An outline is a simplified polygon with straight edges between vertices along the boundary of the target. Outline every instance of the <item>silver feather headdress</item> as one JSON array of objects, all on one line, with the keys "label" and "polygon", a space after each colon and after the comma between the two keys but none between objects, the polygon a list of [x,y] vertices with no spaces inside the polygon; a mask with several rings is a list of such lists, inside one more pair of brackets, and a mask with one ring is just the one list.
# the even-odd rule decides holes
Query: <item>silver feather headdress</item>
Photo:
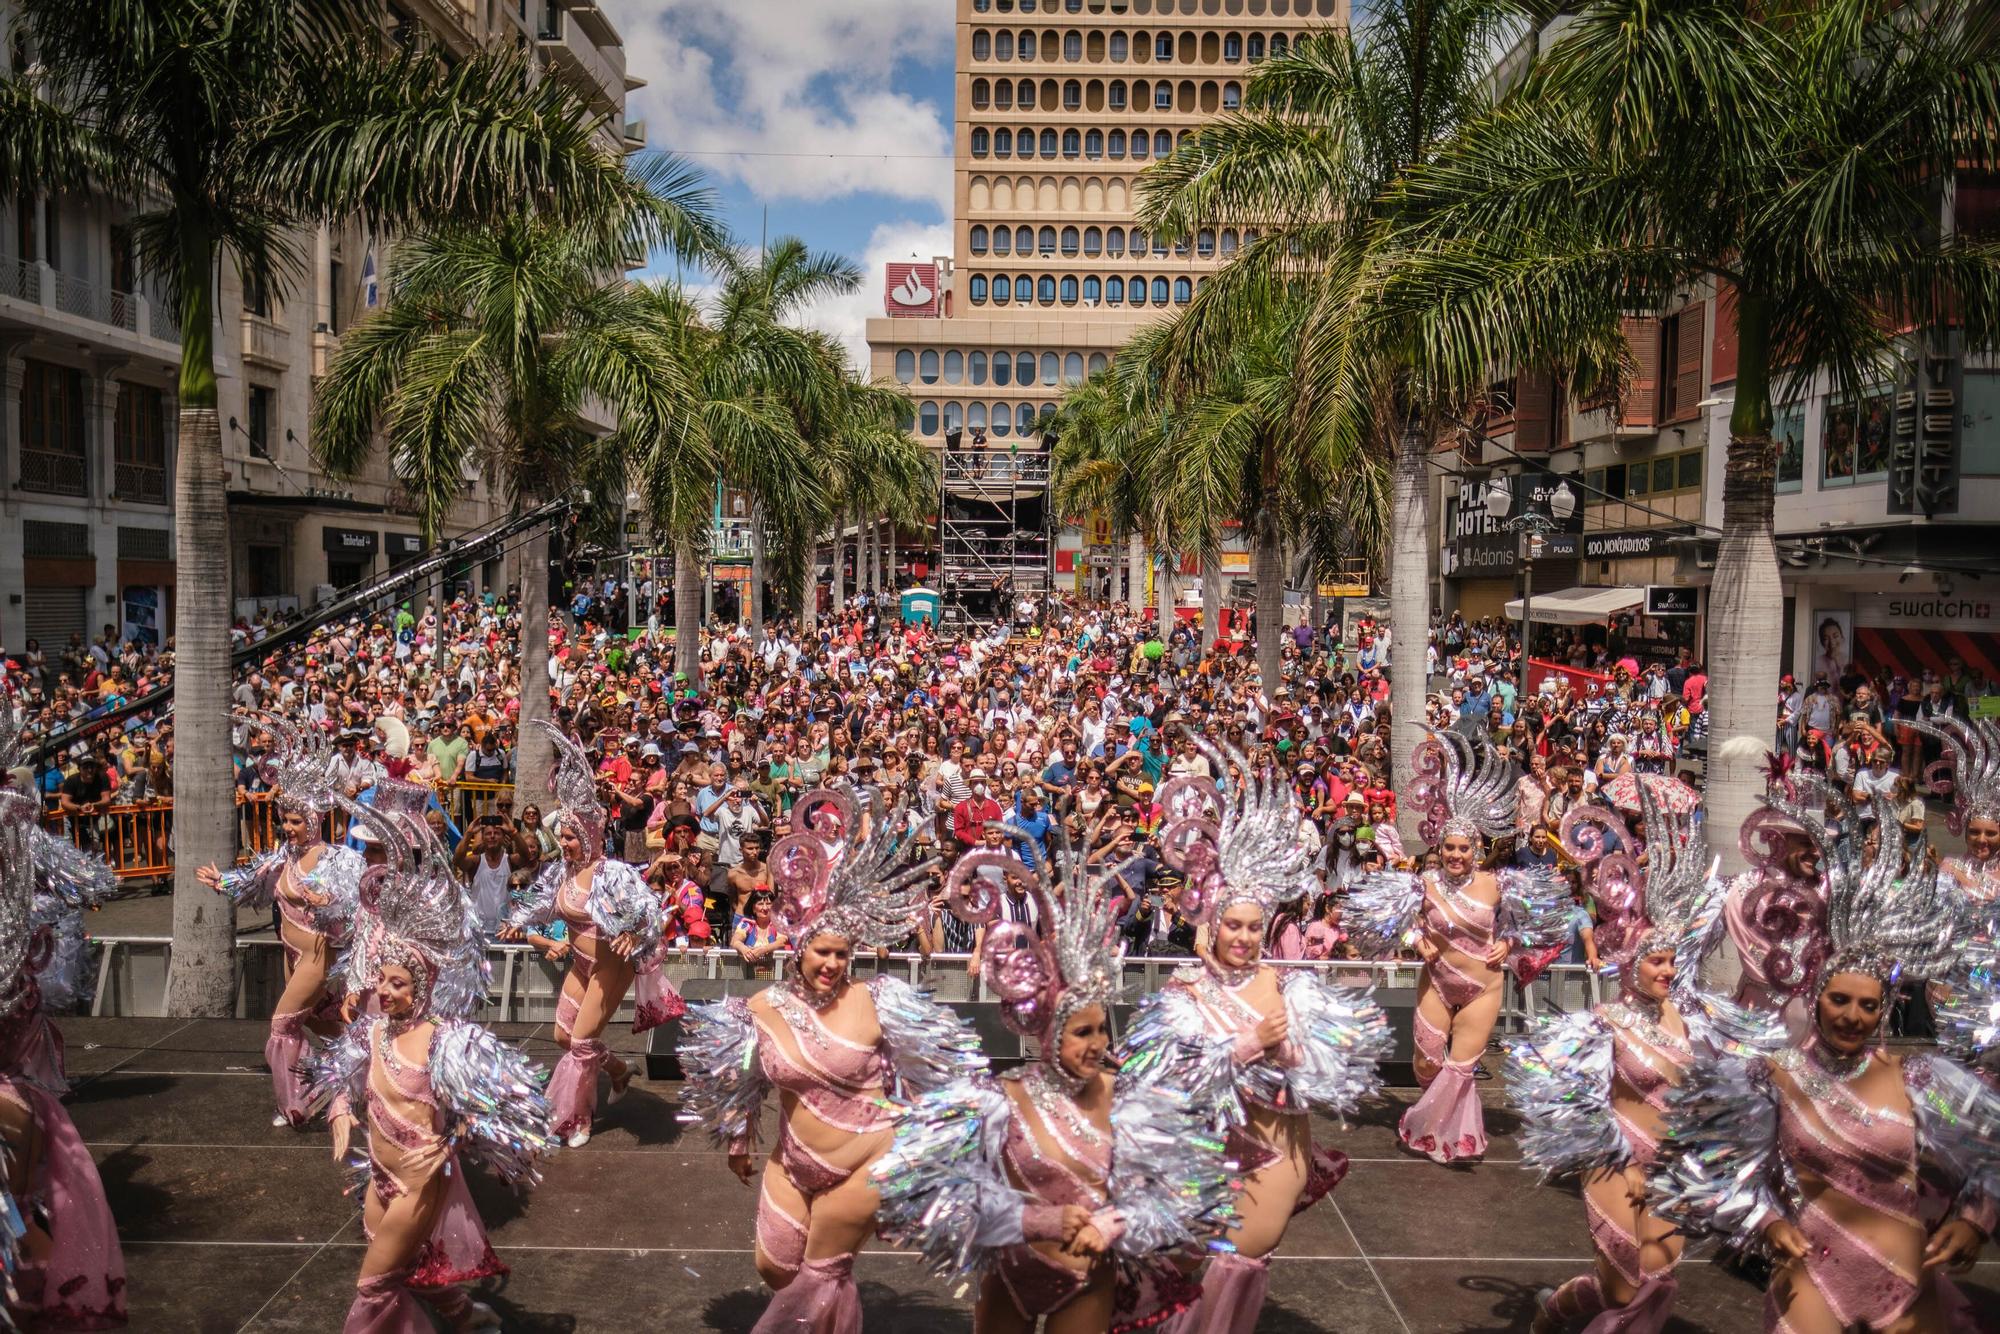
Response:
[{"label": "silver feather headdress", "polygon": [[316,819],[334,808],[340,796],[333,766],[339,756],[323,732],[265,711],[237,710],[231,717],[271,736],[274,746],[257,764],[260,775],[276,789],[279,804]]},{"label": "silver feather headdress", "polygon": [[416,990],[416,1017],[467,1018],[485,998],[487,968],[476,910],[453,872],[447,852],[422,820],[413,821],[396,811],[379,810],[342,797],[341,804],[354,824],[364,826],[386,852],[387,860],[363,873],[347,968],[351,989],[372,988],[385,966],[401,966],[410,973]]},{"label": "silver feather headdress", "polygon": [[1990,718],[1962,719],[1950,716],[1932,722],[1917,718],[1902,720],[1905,726],[1942,742],[1946,754],[1926,768],[1925,779],[1934,794],[1950,794],[1954,803],[1947,817],[1947,826],[1954,835],[1962,835],[1970,819],[1981,819],[2000,822],[2000,722]]},{"label": "silver feather headdress", "polygon": [[1241,777],[1236,783],[1186,776],[1169,781],[1158,798],[1166,816],[1159,838],[1163,859],[1187,880],[1180,901],[1180,913],[1199,924],[1217,920],[1234,904],[1253,903],[1268,923],[1279,907],[1314,893],[1318,887],[1309,856],[1299,838],[1302,809],[1291,784],[1276,769],[1256,770],[1240,752],[1195,736],[1194,742],[1217,774],[1225,776],[1232,764]]},{"label": "silver feather headdress", "polygon": [[1424,814],[1418,830],[1423,840],[1434,845],[1448,835],[1471,838],[1476,847],[1481,835],[1496,839],[1513,831],[1519,770],[1511,761],[1503,761],[1490,743],[1475,743],[1459,733],[1420,724],[1427,735],[1411,756],[1415,778],[1407,797]]},{"label": "silver feather headdress", "polygon": [[1872,863],[1860,864],[1863,849],[1859,837],[1844,842],[1845,855],[1828,862],[1826,915],[1827,954],[1814,982],[1815,995],[1835,975],[1851,972],[1875,977],[1886,986],[1902,978],[1941,979],[1960,953],[1961,901],[1954,888],[1940,877],[1923,841],[1905,855],[1894,807],[1878,795],[1870,801],[1881,839]]},{"label": "silver feather headdress", "polygon": [[0,788],[0,1019],[10,1015],[34,999],[33,956],[37,947],[31,921],[35,879],[33,845],[39,834],[40,803],[33,796]]},{"label": "silver feather headdress", "polygon": [[608,814],[598,798],[595,771],[581,745],[552,724],[539,719],[534,722],[551,740],[557,752],[557,765],[550,777],[550,787],[559,802],[558,821],[569,823],[575,829],[593,860],[602,855],[602,836]]},{"label": "silver feather headdress", "polygon": [[792,811],[796,831],[772,846],[769,856],[778,919],[798,950],[818,935],[836,935],[868,948],[887,948],[905,940],[921,920],[927,905],[926,880],[938,859],[911,864],[914,847],[907,807],[902,801],[886,812],[875,806],[865,818],[853,794],[840,789],[822,788],[801,795]]},{"label": "silver feather headdress", "polygon": [[[1594,934],[1601,954],[1629,976],[1631,963],[1663,950],[1677,950],[1706,898],[1715,865],[1689,819],[1676,816],[1661,803],[1649,783],[1637,784],[1640,817],[1645,833],[1645,866],[1639,865],[1639,834],[1611,808],[1591,803],[1575,805],[1563,816],[1559,836],[1562,847],[1584,870],[1600,916]],[[1607,850],[1613,832],[1621,846]]]},{"label": "silver feather headdress", "polygon": [[[1060,1034],[1071,1015],[1092,1006],[1111,1007],[1119,991],[1116,913],[1107,887],[1129,861],[1096,872],[1091,869],[1087,852],[1079,853],[1058,826],[1050,828],[1051,854],[1043,864],[1032,866],[1011,852],[976,849],[958,859],[946,881],[946,903],[956,917],[989,931],[982,948],[982,974],[988,988],[1000,997],[1002,1018],[1014,1032],[1044,1039],[1043,1059],[1055,1060],[1054,1035]],[[1000,886],[1008,881],[1023,885],[1038,905],[1041,928],[1000,922]],[[1007,826],[1019,838],[1026,832]]]}]

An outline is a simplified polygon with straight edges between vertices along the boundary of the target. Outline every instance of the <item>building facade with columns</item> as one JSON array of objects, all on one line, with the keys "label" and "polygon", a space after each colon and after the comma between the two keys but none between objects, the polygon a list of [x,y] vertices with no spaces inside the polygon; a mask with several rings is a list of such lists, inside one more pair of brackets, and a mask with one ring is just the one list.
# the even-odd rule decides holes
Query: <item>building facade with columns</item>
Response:
[{"label": "building facade with columns", "polygon": [[[18,649],[31,637],[52,653],[74,632],[159,640],[170,634],[175,601],[173,489],[180,335],[177,312],[156,278],[137,268],[127,224],[130,205],[92,192],[0,200],[0,648]],[[308,445],[313,391],[346,331],[386,299],[392,243],[351,222],[299,237],[300,271],[247,280],[230,261],[221,266],[213,337],[229,501],[232,595],[239,614],[310,605],[330,590],[383,572],[423,552],[416,509],[378,451],[359,477],[336,481],[315,468]],[[605,143],[621,152],[644,143],[644,126],[623,119],[628,79],[619,36],[597,4],[573,0],[398,0],[388,7],[398,40],[430,42],[457,56],[498,43],[529,52],[544,75],[570,80],[606,120]],[[505,501],[479,478],[470,479],[444,530],[447,538],[496,518]],[[0,0],[0,49],[18,64],[33,59],[30,43],[15,38],[15,7]],[[503,573],[493,564],[465,572],[475,587],[499,583]]]}]

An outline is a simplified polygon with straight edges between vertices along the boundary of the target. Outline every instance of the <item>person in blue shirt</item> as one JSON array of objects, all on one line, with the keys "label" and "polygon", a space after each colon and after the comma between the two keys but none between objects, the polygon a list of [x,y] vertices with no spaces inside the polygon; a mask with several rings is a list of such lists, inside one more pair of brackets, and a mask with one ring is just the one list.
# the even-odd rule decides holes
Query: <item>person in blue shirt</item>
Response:
[{"label": "person in blue shirt", "polygon": [[1026,787],[1016,793],[1013,812],[1007,831],[1014,841],[1018,855],[1031,867],[1041,867],[1048,857],[1048,842],[1053,819],[1048,813],[1039,793]]}]

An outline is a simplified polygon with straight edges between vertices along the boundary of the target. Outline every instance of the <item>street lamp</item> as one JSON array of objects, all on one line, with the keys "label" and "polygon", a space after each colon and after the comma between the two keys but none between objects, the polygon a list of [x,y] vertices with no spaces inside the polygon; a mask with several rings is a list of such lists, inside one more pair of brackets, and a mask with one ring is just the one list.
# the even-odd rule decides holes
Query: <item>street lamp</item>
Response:
[{"label": "street lamp", "polygon": [[1561,482],[1548,497],[1548,509],[1546,513],[1532,503],[1524,506],[1521,513],[1509,517],[1514,503],[1513,478],[1497,476],[1490,478],[1485,490],[1484,506],[1489,517],[1501,528],[1518,535],[1517,558],[1523,570],[1523,621],[1520,684],[1525,689],[1527,684],[1532,618],[1532,561],[1536,543],[1568,520],[1575,511],[1577,497],[1567,481]]}]

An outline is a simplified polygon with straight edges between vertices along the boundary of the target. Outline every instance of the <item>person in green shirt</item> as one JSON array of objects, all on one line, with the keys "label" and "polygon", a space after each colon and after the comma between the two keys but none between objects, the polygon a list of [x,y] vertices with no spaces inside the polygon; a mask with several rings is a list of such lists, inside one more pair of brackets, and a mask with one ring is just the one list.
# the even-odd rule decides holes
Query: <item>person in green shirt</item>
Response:
[{"label": "person in green shirt", "polygon": [[416,620],[407,602],[400,605],[395,618],[394,625],[395,631],[399,637],[405,630],[415,627]]},{"label": "person in green shirt", "polygon": [[456,781],[460,775],[465,759],[471,748],[470,738],[461,734],[467,729],[448,729],[441,727],[426,747],[426,753],[437,766],[441,781],[448,783]]}]

